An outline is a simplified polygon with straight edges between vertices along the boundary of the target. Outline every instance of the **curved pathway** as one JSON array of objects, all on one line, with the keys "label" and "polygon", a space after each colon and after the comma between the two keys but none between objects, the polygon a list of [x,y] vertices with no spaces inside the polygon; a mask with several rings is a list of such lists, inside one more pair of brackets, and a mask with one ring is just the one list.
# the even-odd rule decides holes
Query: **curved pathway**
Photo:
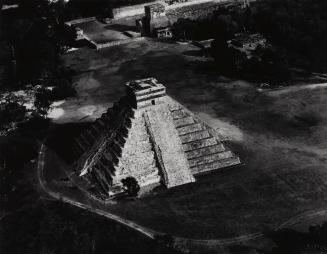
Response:
[{"label": "curved pathway", "polygon": [[327,87],[327,83],[319,83],[317,84],[298,85],[296,85],[285,87],[280,88],[263,90],[263,92],[272,96],[278,96],[284,94],[290,93],[291,92],[295,92],[303,90],[310,90],[320,88],[325,88]]},{"label": "curved pathway", "polygon": [[130,221],[124,219],[118,216],[93,207],[90,205],[84,204],[77,201],[71,199],[49,189],[45,180],[44,181],[43,172],[45,164],[45,158],[46,148],[44,144],[42,144],[39,153],[38,157],[37,172],[38,179],[41,187],[47,194],[56,199],[60,200],[64,202],[81,208],[89,211],[94,212],[99,215],[103,216],[111,220],[115,221],[132,229],[143,234],[145,236],[149,238],[153,239],[158,233],[152,230],[138,225]]},{"label": "curved pathway", "polygon": [[[53,191],[47,187],[47,183],[43,176],[45,161],[46,148],[43,143],[39,151],[37,167],[37,174],[38,180],[42,189],[49,195],[53,198],[60,200],[64,202],[81,208],[105,217],[126,226],[135,231],[142,234],[147,237],[154,240],[157,235],[163,235],[164,233],[155,231],[151,229],[141,226],[133,222],[111,213],[97,208],[93,208],[91,205],[85,204],[69,198],[59,193]],[[181,237],[173,237],[178,245],[183,245],[187,247],[193,246],[214,248],[226,246],[236,244],[240,244],[252,240],[264,237],[263,233],[258,232],[230,238],[222,239],[210,239],[206,240],[185,238]],[[327,217],[327,209],[316,210],[307,212],[294,217],[279,225],[273,230],[278,230],[285,227],[295,225],[300,221],[304,222],[319,216],[326,215]]]}]

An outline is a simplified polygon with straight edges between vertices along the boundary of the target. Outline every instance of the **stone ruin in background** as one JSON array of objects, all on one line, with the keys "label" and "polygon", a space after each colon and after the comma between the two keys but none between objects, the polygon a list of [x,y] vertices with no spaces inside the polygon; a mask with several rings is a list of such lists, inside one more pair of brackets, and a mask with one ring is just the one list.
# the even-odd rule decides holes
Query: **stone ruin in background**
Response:
[{"label": "stone ruin in background", "polygon": [[173,35],[171,29],[171,23],[167,16],[166,15],[165,7],[163,4],[157,3],[153,3],[155,4],[146,5],[144,8],[145,15],[142,19],[136,20],[136,26],[143,36],[149,36],[159,38],[172,38]]}]

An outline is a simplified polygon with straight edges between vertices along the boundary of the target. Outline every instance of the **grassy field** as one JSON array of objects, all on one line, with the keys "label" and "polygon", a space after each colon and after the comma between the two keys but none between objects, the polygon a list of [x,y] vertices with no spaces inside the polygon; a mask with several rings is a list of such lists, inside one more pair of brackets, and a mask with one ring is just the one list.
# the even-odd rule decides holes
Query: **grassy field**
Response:
[{"label": "grassy field", "polygon": [[93,21],[82,23],[78,25],[89,38],[97,43],[103,43],[120,40],[124,40],[129,38],[129,37],[123,34],[123,30],[121,30],[117,29],[114,25],[107,25],[103,24],[96,20],[94,21]]},{"label": "grassy field", "polygon": [[106,49],[101,51],[83,50],[64,57],[65,64],[74,72],[74,80],[78,93],[78,97],[67,100],[56,109],[62,112],[53,119],[58,123],[68,123],[94,120],[124,93],[123,83],[128,80],[153,76],[166,86],[168,94],[197,114],[211,125],[216,128],[229,140],[228,144],[239,154],[244,165],[240,167],[222,171],[198,178],[196,183],[165,191],[159,188],[153,195],[134,201],[120,203],[107,209],[151,228],[180,236],[205,239],[238,236],[249,233],[271,229],[294,216],[304,212],[326,207],[327,192],[327,106],[327,89],[323,88],[292,90],[286,93],[264,92],[258,93],[254,84],[220,77],[207,60],[196,55],[194,46],[156,42],[149,40]]},{"label": "grassy field", "polygon": [[135,28],[131,26],[114,24],[112,25],[107,25],[95,20],[96,21],[91,21],[79,24],[78,27],[80,27],[83,31],[89,38],[97,43],[103,43],[115,41],[120,40],[128,39],[129,37],[123,34],[124,31],[131,31],[135,30]]}]

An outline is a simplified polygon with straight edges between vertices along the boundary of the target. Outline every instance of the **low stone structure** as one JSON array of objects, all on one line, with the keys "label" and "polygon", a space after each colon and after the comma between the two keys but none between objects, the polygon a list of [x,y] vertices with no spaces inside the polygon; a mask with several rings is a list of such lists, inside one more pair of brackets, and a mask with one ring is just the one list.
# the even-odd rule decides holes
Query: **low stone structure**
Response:
[{"label": "low stone structure", "polygon": [[162,183],[168,188],[196,181],[193,176],[241,163],[239,158],[225,148],[215,131],[195,116],[183,106],[167,96],[165,87],[155,79],[149,78],[126,83],[126,95],[103,115],[83,134],[76,141],[75,150],[79,158],[74,164],[75,171],[89,182],[101,197],[106,197],[122,191],[121,180],[129,176],[136,178],[140,186],[144,186],[156,183]]},{"label": "low stone structure", "polygon": [[245,54],[248,59],[253,58],[251,57],[256,57],[257,53],[256,52],[258,48],[264,49],[271,48],[272,48],[272,44],[268,43],[267,39],[260,34],[258,33],[254,34],[244,33],[240,33],[235,35],[235,36],[236,37],[231,40],[227,41],[228,47],[233,50],[237,52]]},{"label": "low stone structure", "polygon": [[156,37],[159,38],[172,38],[173,36],[173,34],[170,27],[166,27],[164,28],[160,28],[156,29]]},{"label": "low stone structure", "polygon": [[85,36],[83,30],[80,28],[76,27],[75,29],[76,31],[76,36],[77,34],[76,39],[77,40],[81,40],[85,39]]}]

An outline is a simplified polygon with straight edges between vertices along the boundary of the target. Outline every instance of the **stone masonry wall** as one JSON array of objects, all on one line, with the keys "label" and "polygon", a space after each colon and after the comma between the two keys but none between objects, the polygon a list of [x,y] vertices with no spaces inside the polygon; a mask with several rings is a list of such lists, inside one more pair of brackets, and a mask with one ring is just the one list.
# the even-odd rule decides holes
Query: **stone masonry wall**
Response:
[{"label": "stone masonry wall", "polygon": [[135,115],[135,119],[132,120],[132,125],[130,129],[129,128],[129,133],[123,148],[122,151],[121,157],[116,168],[116,175],[114,179],[113,185],[121,185],[120,180],[128,176],[132,176],[136,178],[141,186],[144,186],[153,183],[157,183],[160,181],[159,172],[155,162],[153,147],[150,141],[145,125],[144,119],[141,112],[137,112]]},{"label": "stone masonry wall", "polygon": [[196,5],[184,7],[176,9],[172,9],[166,12],[168,17],[173,23],[182,18],[187,19],[195,20],[200,18],[201,19],[207,18],[208,17],[213,14],[214,11],[219,9],[220,7],[221,9],[221,5],[218,4],[213,2],[214,3],[206,3],[202,5]]}]

